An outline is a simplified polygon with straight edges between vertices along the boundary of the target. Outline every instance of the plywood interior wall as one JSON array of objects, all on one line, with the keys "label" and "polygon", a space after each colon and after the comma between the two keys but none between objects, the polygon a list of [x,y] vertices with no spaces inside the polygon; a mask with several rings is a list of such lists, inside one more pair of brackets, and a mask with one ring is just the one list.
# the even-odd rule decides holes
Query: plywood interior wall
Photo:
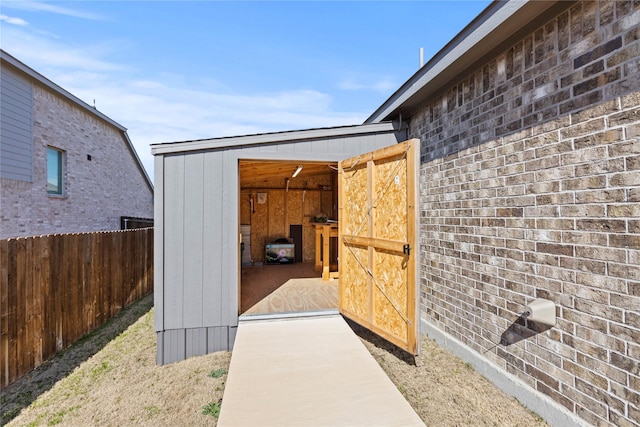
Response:
[{"label": "plywood interior wall", "polygon": [[[279,186],[275,187],[273,182],[268,183],[269,187],[261,188],[257,186],[250,188],[241,188],[240,201],[240,224],[251,226],[251,257],[254,262],[264,262],[264,250],[265,244],[283,237],[289,238],[289,225],[303,225],[303,262],[313,262],[315,258],[315,230],[312,224],[312,219],[320,213],[326,214],[329,218],[337,219],[337,199],[336,172],[329,173],[310,176],[299,179],[290,179],[288,192],[286,188],[286,181],[282,180]],[[259,194],[266,194],[265,204],[258,203],[260,198]]]}]

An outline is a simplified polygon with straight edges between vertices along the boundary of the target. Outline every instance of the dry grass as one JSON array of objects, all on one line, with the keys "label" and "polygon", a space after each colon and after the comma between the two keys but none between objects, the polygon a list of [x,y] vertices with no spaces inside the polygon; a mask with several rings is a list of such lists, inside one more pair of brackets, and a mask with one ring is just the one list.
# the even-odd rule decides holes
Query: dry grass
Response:
[{"label": "dry grass", "polygon": [[481,375],[471,366],[444,349],[431,339],[423,338],[421,342],[421,354],[415,359],[367,330],[352,324],[351,326],[361,338],[364,344],[393,382],[425,423],[429,426],[541,426],[547,425],[540,417],[497,388]]},{"label": "dry grass", "polygon": [[[153,331],[152,297],[148,296],[115,318],[102,328],[58,356],[30,376],[3,390],[0,402],[3,408],[2,423],[12,419],[8,426],[83,426],[92,425],[111,426],[134,425],[164,426],[187,425],[216,425],[215,412],[219,410],[231,354],[227,352],[220,352],[161,367],[155,365],[155,335]],[[466,364],[431,341],[422,340],[422,353],[417,361],[362,328],[352,325],[362,341],[423,420],[430,426],[476,425],[541,426],[546,425],[540,418],[500,391]],[[18,416],[19,409],[30,403]]]},{"label": "dry grass", "polygon": [[[91,357],[41,395],[26,409],[10,422],[8,426],[85,426],[92,425],[111,426],[136,425],[147,426],[174,425],[216,425],[216,419],[211,414],[202,414],[205,407],[211,409],[221,400],[230,358],[230,352],[220,352],[200,357],[195,357],[180,363],[158,367],[155,362],[155,349],[156,343],[153,325],[152,295],[135,304],[138,308],[146,306],[147,312],[128,328]],[[22,381],[7,389],[5,400],[16,400],[20,394],[24,397],[30,381]],[[107,326],[113,328],[115,323],[127,323],[126,316],[117,316]],[[47,368],[56,370],[62,363],[62,357],[58,357]],[[80,344],[69,349],[66,353],[89,351]]]}]

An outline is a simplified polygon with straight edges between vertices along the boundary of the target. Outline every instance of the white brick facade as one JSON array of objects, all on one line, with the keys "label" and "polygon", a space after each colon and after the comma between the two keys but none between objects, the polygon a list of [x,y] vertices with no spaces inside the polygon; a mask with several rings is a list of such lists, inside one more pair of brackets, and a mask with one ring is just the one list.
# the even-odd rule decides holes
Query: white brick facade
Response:
[{"label": "white brick facade", "polygon": [[[120,216],[153,218],[153,192],[141,168],[125,137],[124,132],[82,108],[49,88],[34,83],[33,98],[33,144],[33,183],[2,178],[0,190],[0,238],[46,234],[120,229]],[[62,196],[47,195],[46,181],[46,150],[48,145],[64,151],[64,192]]]}]

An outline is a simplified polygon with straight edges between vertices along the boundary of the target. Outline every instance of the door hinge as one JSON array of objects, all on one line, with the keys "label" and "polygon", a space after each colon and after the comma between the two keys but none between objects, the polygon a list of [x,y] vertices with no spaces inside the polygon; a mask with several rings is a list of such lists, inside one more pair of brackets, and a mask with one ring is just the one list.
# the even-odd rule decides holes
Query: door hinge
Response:
[{"label": "door hinge", "polygon": [[405,244],[403,247],[403,254],[410,256],[411,247],[410,244]]}]

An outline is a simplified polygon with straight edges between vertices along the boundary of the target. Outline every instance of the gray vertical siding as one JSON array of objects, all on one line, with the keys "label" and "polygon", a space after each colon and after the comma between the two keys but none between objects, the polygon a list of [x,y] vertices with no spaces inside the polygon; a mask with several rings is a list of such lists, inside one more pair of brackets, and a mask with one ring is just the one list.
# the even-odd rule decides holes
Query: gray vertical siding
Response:
[{"label": "gray vertical siding", "polygon": [[203,326],[203,304],[207,303],[203,297],[203,265],[204,251],[203,240],[204,214],[203,210],[204,200],[204,167],[203,163],[204,154],[200,153],[192,155],[184,156],[184,182],[183,195],[184,205],[181,212],[186,220],[183,223],[183,267],[182,271],[183,279],[183,317],[181,326],[188,328],[197,328]]},{"label": "gray vertical siding", "polygon": [[158,342],[157,363],[162,364],[171,363],[189,357],[232,348],[238,323],[239,249],[239,180],[238,163],[240,159],[335,161],[396,143],[398,139],[394,133],[389,132],[382,134],[358,135],[332,139],[217,148],[179,153],[156,154],[155,164],[156,188],[155,326]]},{"label": "gray vertical siding", "polygon": [[164,304],[163,308],[165,329],[179,329],[185,327],[183,317],[184,283],[184,265],[185,249],[184,245],[185,213],[184,187],[185,177],[184,170],[185,156],[166,156],[165,161],[165,177],[164,196],[165,200],[164,219],[164,248],[165,252],[163,261],[164,271],[164,281],[167,285],[164,289]]},{"label": "gray vertical siding", "polygon": [[[222,223],[229,193],[233,195],[234,191],[225,191],[228,169],[224,167],[224,156],[222,151],[214,151],[156,157],[156,184],[157,188],[156,235],[164,244],[159,246],[156,259],[156,277],[155,296],[156,316],[155,327],[158,334],[158,351],[157,360],[159,364],[170,363],[194,356],[231,348],[235,337],[236,317],[237,295],[225,286],[224,266],[236,259],[233,246],[223,243],[233,236],[230,225]],[[237,189],[237,160],[235,166],[235,185]]]},{"label": "gray vertical siding", "polygon": [[31,182],[33,181],[33,91],[31,82],[22,78],[3,66],[0,70],[0,178]]},{"label": "gray vertical siding", "polygon": [[207,219],[202,225],[203,247],[203,281],[202,295],[203,325],[223,325],[223,310],[212,309],[212,304],[218,301],[223,301],[223,295],[222,286],[216,284],[223,284],[221,262],[224,247],[220,244],[221,231],[224,227],[222,219],[223,215],[223,207],[222,198],[224,181],[223,166],[223,157],[216,152],[208,152],[204,155],[204,180],[207,184],[203,195],[204,207],[204,215]]},{"label": "gray vertical siding", "polygon": [[221,306],[221,318],[224,323],[235,328],[238,322],[238,286],[239,282],[238,273],[240,263],[239,256],[239,184],[238,157],[239,151],[223,151],[223,182],[222,204],[224,208],[222,220],[222,256],[221,261],[222,281],[225,285],[222,289],[221,297],[223,302]]}]

